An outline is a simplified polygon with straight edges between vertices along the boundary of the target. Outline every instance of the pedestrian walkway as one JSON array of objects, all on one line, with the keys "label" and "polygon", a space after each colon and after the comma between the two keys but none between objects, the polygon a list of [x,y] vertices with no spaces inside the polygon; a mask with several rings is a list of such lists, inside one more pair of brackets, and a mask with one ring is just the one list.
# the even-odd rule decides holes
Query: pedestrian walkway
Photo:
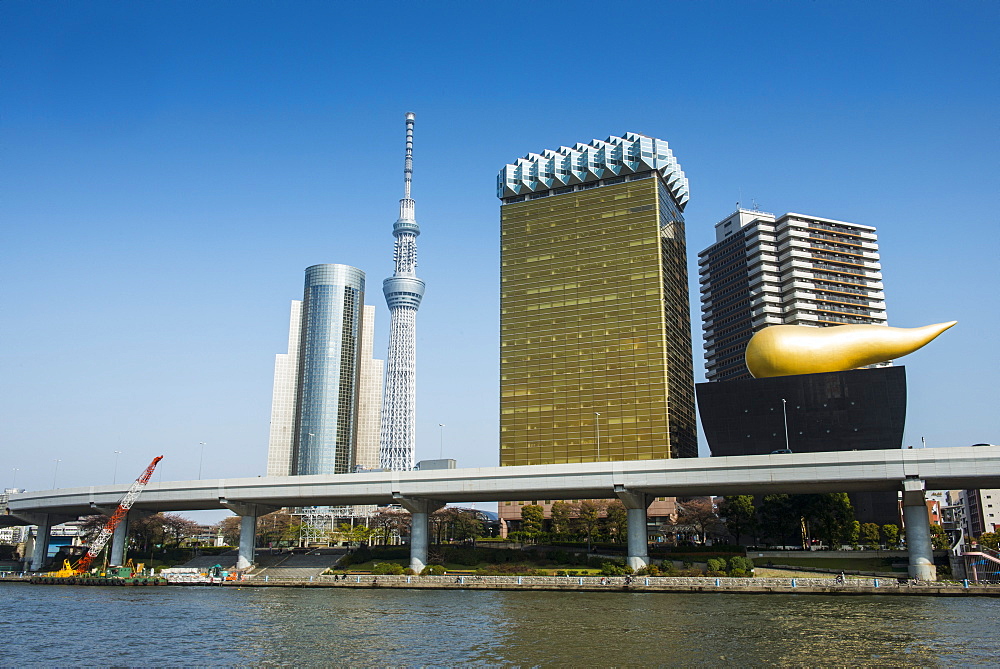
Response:
[{"label": "pedestrian walkway", "polygon": [[265,565],[261,560],[262,556],[258,556],[258,568],[254,570],[253,575],[254,579],[283,580],[289,579],[306,581],[319,576],[328,569],[334,566],[343,556],[343,552],[332,553],[327,551],[321,552],[316,551],[308,554],[286,554],[282,560],[270,566]]}]

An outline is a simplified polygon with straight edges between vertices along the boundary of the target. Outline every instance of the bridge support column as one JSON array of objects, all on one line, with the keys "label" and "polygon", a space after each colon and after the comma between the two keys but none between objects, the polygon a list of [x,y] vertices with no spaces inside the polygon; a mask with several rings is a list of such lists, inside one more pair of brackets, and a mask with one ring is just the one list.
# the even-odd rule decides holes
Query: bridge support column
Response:
[{"label": "bridge support column", "polygon": [[51,530],[53,523],[53,516],[50,514],[39,514],[34,521],[37,527],[37,532],[31,556],[30,566],[30,570],[36,572],[41,570],[45,564],[51,536]]},{"label": "bridge support column", "polygon": [[445,506],[445,503],[436,500],[407,497],[394,493],[394,497],[401,506],[411,513],[410,558],[410,567],[416,574],[420,574],[426,565],[429,541],[429,527],[428,518],[430,514]]},{"label": "bridge support column", "polygon": [[634,571],[649,566],[647,527],[647,509],[653,498],[647,493],[626,490],[623,485],[615,485],[615,492],[627,510],[628,520],[628,552],[627,563]]},{"label": "bridge support column", "polygon": [[928,581],[936,581],[936,568],[933,562],[933,551],[925,498],[925,481],[918,479],[905,479],[903,483],[903,516],[909,561],[908,574],[912,578]]},{"label": "bridge support column", "polygon": [[112,541],[109,559],[109,564],[113,566],[121,566],[125,564],[126,543],[129,527],[131,523],[131,512],[128,512],[122,519],[112,535]]},{"label": "bridge support column", "polygon": [[231,502],[220,498],[220,504],[240,516],[240,536],[236,569],[240,570],[249,569],[255,562],[255,547],[257,519],[259,515],[265,514],[277,509],[276,507],[269,507],[258,504],[238,502]]},{"label": "bridge support column", "polygon": [[257,517],[256,511],[254,513],[246,515],[241,515],[240,522],[240,535],[238,556],[236,568],[241,570],[249,568],[254,562],[255,558],[255,540]]}]

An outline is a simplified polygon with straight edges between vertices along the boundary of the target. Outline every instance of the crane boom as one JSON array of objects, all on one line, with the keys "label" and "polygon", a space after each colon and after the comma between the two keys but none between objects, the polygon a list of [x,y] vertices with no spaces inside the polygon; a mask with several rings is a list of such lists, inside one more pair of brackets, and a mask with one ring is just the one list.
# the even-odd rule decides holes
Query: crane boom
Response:
[{"label": "crane boom", "polygon": [[75,573],[83,573],[89,568],[90,564],[106,545],[112,536],[116,528],[124,518],[150,479],[156,466],[163,456],[157,456],[140,476],[135,480],[121,500],[116,510],[102,529],[98,536],[91,544],[87,553],[74,567]]}]

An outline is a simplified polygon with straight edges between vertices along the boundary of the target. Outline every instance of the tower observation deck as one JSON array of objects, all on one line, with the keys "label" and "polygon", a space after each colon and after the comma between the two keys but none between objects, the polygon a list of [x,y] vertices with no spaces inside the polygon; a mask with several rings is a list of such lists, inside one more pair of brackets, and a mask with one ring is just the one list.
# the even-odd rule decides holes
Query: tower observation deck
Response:
[{"label": "tower observation deck", "polygon": [[420,231],[415,218],[415,203],[411,196],[413,133],[415,114],[409,111],[406,115],[406,137],[404,171],[404,195],[399,204],[399,217],[393,226],[395,270],[393,276],[384,280],[383,289],[390,315],[390,334],[387,359],[380,445],[380,458],[382,467],[393,470],[411,470],[415,462],[415,421],[416,315],[424,293],[425,283],[416,276],[417,254],[416,239]]}]

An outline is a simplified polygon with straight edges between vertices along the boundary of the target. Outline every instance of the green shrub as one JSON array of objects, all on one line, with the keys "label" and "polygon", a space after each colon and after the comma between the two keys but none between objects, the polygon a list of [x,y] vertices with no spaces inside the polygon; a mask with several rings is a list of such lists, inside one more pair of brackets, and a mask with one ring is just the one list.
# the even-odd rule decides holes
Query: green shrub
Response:
[{"label": "green shrub", "polygon": [[706,567],[709,572],[722,572],[726,571],[726,562],[723,558],[714,557],[710,558],[706,561]]},{"label": "green shrub", "polygon": [[669,562],[664,564],[661,568],[660,576],[674,577],[678,576],[680,572],[672,563]]},{"label": "green shrub", "polygon": [[750,559],[740,556],[732,556],[726,565],[729,575],[735,577],[743,577],[752,576],[754,564]]},{"label": "green shrub", "polygon": [[605,561],[600,565],[601,571],[601,575],[610,576],[628,575],[633,573],[632,568],[622,563]]},{"label": "green shrub", "polygon": [[421,575],[434,575],[432,576],[444,575],[445,571],[444,567],[441,565],[428,565],[421,571]]},{"label": "green shrub", "polygon": [[386,563],[379,563],[374,566],[372,570],[372,574],[379,575],[402,575],[404,572],[404,568],[400,564],[392,562]]},{"label": "green shrub", "polygon": [[557,564],[565,564],[569,563],[569,554],[565,551],[559,550],[549,552],[547,556],[550,561]]}]

